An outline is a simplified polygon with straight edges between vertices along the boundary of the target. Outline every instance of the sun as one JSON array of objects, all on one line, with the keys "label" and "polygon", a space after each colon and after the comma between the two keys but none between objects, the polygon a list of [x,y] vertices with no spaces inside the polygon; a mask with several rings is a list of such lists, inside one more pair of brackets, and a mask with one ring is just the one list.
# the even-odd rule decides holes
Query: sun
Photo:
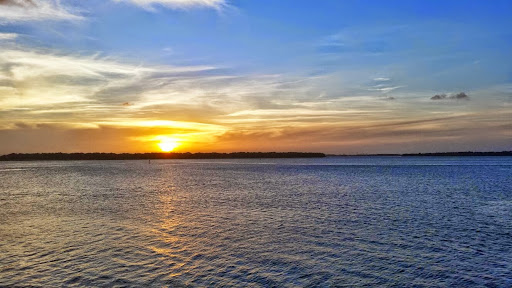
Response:
[{"label": "sun", "polygon": [[167,139],[162,139],[158,144],[158,145],[163,152],[170,152],[180,145],[180,144],[177,140],[169,138],[165,138]]}]

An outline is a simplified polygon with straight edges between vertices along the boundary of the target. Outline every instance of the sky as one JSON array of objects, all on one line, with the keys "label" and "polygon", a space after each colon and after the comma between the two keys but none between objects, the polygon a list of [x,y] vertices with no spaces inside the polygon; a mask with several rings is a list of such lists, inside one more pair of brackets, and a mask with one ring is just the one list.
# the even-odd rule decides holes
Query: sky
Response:
[{"label": "sky", "polygon": [[153,152],[172,150],[180,152],[290,151],[342,154],[512,150],[512,1],[469,1],[232,0],[0,0],[0,154],[44,152]]}]

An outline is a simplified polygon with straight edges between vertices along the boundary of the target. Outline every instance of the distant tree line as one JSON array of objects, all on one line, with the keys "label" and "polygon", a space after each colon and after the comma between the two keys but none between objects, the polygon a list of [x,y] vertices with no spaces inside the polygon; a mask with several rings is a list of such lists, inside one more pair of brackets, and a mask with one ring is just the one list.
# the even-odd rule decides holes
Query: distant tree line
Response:
[{"label": "distant tree line", "polygon": [[[326,154],[322,153],[292,152],[244,152],[222,153],[176,153],[173,152],[169,153],[13,153],[0,156],[0,161],[24,161],[47,160],[133,160],[168,159],[233,159],[256,158],[313,158],[326,157]],[[395,154],[370,154],[348,155],[327,155],[330,156],[512,156],[512,151],[490,152],[474,152],[469,151],[465,152],[447,152],[425,153]]]},{"label": "distant tree line", "polygon": [[477,152],[467,151],[465,152],[445,152],[423,153],[418,153],[396,154],[371,154],[341,155],[326,155],[329,156],[348,156],[352,157],[367,156],[396,156],[394,157],[401,156],[453,156],[508,156],[512,156],[512,151],[490,152]]},{"label": "distant tree line", "polygon": [[477,152],[468,151],[464,152],[444,152],[428,153],[406,154],[402,154],[402,156],[512,156],[512,151],[490,152]]},{"label": "distant tree line", "polygon": [[396,157],[405,156],[512,156],[512,151],[490,152],[477,152],[467,151],[465,152],[445,152],[423,153],[418,153],[396,154],[361,154],[349,155],[345,154],[341,155],[328,154],[327,156],[344,156],[350,157],[373,156],[385,156],[387,157],[392,156]]},{"label": "distant tree line", "polygon": [[326,157],[324,153],[287,152],[245,152],[223,153],[190,153],[185,153],[101,153],[14,153],[0,156],[0,161],[22,161],[45,160],[137,160],[160,159],[228,159],[257,158],[303,158]]}]

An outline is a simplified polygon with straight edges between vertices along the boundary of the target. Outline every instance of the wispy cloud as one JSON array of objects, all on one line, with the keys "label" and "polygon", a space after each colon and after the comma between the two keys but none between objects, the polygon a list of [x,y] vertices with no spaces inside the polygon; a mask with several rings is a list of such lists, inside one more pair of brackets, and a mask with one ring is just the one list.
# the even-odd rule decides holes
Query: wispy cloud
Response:
[{"label": "wispy cloud", "polygon": [[381,85],[377,85],[367,89],[370,91],[375,91],[386,92],[390,92],[399,88],[404,87],[402,86],[389,86]]},{"label": "wispy cloud", "polygon": [[128,2],[141,7],[145,9],[152,10],[156,7],[161,6],[173,9],[181,9],[204,8],[211,8],[219,10],[226,6],[227,4],[225,0],[113,0],[119,2]]},{"label": "wispy cloud", "polygon": [[317,49],[319,53],[335,54],[352,53],[375,54],[379,54],[393,51],[398,47],[393,41],[395,34],[402,34],[407,31],[408,27],[400,25],[394,25],[392,26],[381,26],[377,27],[373,26],[362,27],[347,27],[337,33],[326,36],[317,43]]},{"label": "wispy cloud", "polygon": [[[421,118],[411,121],[397,121],[396,119],[388,121],[372,122],[361,121],[357,122],[333,123],[310,123],[306,125],[287,125],[275,126],[269,129],[251,130],[240,129],[228,131],[218,139],[228,151],[241,146],[247,148],[266,150],[279,149],[283,151],[300,150],[332,152],[341,151],[345,153],[396,153],[424,151],[453,151],[453,144],[462,145],[454,149],[471,150],[486,150],[494,148],[504,149],[509,146],[510,137],[507,131],[511,127],[495,119],[490,119],[486,113],[468,113],[454,116],[437,118]],[[507,115],[507,111],[502,111],[496,114],[502,116]],[[488,146],[489,139],[493,140],[493,147]],[[478,121],[478,125],[470,124]]]},{"label": "wispy cloud", "polygon": [[394,82],[392,78],[384,77],[379,77],[372,79],[368,85],[369,87],[366,89],[369,91],[375,91],[380,92],[385,94],[386,93],[391,92],[397,89],[405,87],[402,85],[398,85],[394,84]]},{"label": "wispy cloud", "polygon": [[18,36],[18,34],[14,33],[0,33],[0,41],[3,40],[12,40],[17,38]]},{"label": "wispy cloud", "polygon": [[[182,67],[164,66],[150,66],[146,67],[106,58],[95,56],[65,55],[34,50],[14,50],[8,49],[0,49],[0,104],[1,110],[10,110],[20,108],[27,108],[43,110],[48,106],[59,104],[61,108],[71,108],[66,106],[71,105],[73,109],[88,109],[89,115],[94,112],[99,113],[126,108],[131,108],[135,105],[122,106],[122,103],[128,102],[140,105],[139,100],[143,98],[142,94],[168,87],[173,83],[215,69],[208,66],[186,66]],[[167,99],[172,98],[170,92]]]},{"label": "wispy cloud", "polygon": [[11,23],[35,21],[56,21],[63,20],[72,21],[81,20],[84,18],[79,15],[71,8],[62,4],[61,1],[55,0],[0,0],[0,24],[5,23]]}]

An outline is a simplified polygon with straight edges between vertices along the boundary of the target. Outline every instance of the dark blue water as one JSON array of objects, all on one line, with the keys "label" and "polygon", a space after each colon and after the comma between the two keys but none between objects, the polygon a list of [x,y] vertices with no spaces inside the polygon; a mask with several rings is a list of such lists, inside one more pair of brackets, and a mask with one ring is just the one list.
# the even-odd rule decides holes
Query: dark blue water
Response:
[{"label": "dark blue water", "polygon": [[387,157],[330,157],[322,159],[185,160],[138,161],[0,162],[0,286],[31,286],[160,287],[164,286],[221,287],[374,286],[455,287],[512,287],[512,157],[413,158]]}]

